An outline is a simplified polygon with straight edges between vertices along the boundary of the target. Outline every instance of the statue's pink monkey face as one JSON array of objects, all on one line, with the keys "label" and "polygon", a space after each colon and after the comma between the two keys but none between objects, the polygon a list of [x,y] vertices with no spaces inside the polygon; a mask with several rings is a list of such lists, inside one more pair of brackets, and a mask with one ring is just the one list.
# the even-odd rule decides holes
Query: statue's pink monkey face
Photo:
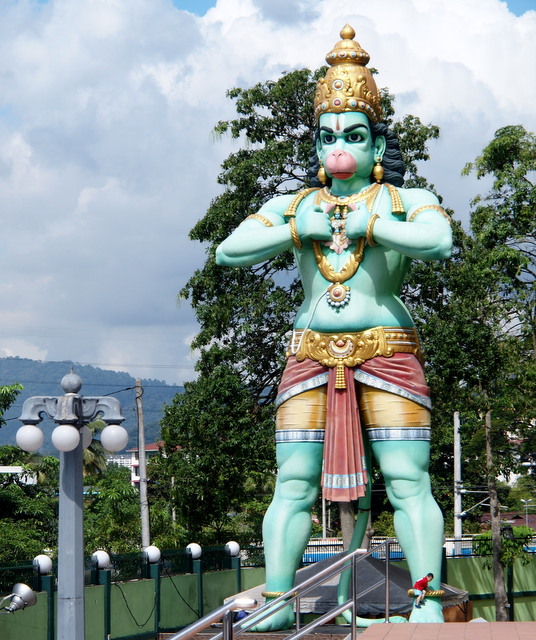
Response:
[{"label": "statue's pink monkey face", "polygon": [[368,178],[371,174],[375,161],[384,154],[385,139],[379,135],[373,142],[368,119],[366,115],[358,112],[349,112],[338,114],[323,114],[320,118],[319,124],[320,134],[317,144],[317,152],[320,160],[329,176],[338,180],[347,180],[353,177]]}]

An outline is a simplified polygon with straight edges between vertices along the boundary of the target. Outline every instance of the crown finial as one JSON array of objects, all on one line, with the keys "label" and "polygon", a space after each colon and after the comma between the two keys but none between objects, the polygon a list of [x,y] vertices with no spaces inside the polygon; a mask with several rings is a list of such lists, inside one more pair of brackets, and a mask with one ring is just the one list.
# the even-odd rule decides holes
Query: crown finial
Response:
[{"label": "crown finial", "polygon": [[342,29],[340,33],[340,37],[343,39],[349,39],[351,40],[355,38],[355,30],[347,23]]},{"label": "crown finial", "polygon": [[326,60],[330,66],[325,77],[318,81],[314,104],[317,122],[322,113],[363,112],[374,122],[379,122],[382,118],[381,102],[379,93],[374,80],[370,71],[366,66],[370,59],[369,55],[354,38],[355,30],[347,23],[340,32],[341,39],[326,56]]}]

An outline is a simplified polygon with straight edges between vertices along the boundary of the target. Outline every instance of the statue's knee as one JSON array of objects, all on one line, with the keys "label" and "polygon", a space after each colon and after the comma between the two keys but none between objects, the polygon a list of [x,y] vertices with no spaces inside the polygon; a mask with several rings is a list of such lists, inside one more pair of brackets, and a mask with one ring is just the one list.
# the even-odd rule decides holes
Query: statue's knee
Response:
[{"label": "statue's knee", "polygon": [[399,501],[421,495],[424,492],[430,490],[430,483],[428,474],[424,472],[412,474],[411,476],[392,478],[387,481],[392,497]]},{"label": "statue's knee", "polygon": [[313,502],[316,495],[315,487],[308,480],[295,478],[280,481],[278,488],[279,497],[285,500],[298,501]]}]

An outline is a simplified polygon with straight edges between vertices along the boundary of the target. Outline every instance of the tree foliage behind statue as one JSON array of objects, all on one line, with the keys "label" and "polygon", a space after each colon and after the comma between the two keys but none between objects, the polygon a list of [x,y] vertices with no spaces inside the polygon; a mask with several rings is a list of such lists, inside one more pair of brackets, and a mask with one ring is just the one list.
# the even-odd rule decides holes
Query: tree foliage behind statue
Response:
[{"label": "tree foliage behind statue", "polygon": [[[203,528],[210,527],[225,539],[225,531],[233,522],[224,516],[252,499],[243,486],[249,475],[273,470],[273,401],[284,362],[284,351],[295,313],[302,300],[302,292],[290,251],[249,269],[223,269],[215,265],[214,249],[243,220],[276,195],[292,193],[310,185],[307,173],[315,129],[312,104],[317,79],[325,70],[313,72],[305,69],[285,74],[277,81],[260,83],[249,89],[232,89],[227,95],[235,101],[238,116],[235,120],[219,122],[215,129],[216,136],[228,134],[242,143],[243,147],[226,158],[218,179],[224,190],[212,203],[206,214],[192,229],[189,238],[206,244],[207,258],[203,268],[195,272],[179,295],[192,303],[200,325],[200,331],[191,346],[200,350],[197,382],[185,384],[185,393],[168,406],[162,425],[168,459],[161,462],[176,479],[176,502],[186,526],[200,535]],[[383,90],[384,113],[398,135],[407,170],[406,186],[426,186],[426,181],[417,173],[417,161],[428,160],[427,143],[439,134],[437,126],[424,126],[416,117],[408,116],[401,122],[393,123],[392,95]],[[207,496],[209,487],[220,496],[218,505]],[[237,444],[236,456],[225,443],[232,438]],[[234,398],[228,398],[228,388],[236,390]],[[217,479],[217,469],[225,469]],[[261,534],[258,526],[253,537]],[[196,501],[196,493],[203,498]]]},{"label": "tree foliage behind statue", "polygon": [[[467,164],[464,174],[475,173],[478,178],[492,177],[491,191],[473,200],[469,234],[456,224],[453,259],[438,264],[414,263],[406,293],[425,345],[427,357],[427,378],[433,392],[432,470],[435,480],[436,495],[445,506],[447,528],[452,527],[452,418],[454,410],[460,412],[462,443],[462,475],[466,489],[487,490],[487,478],[527,470],[522,466],[536,450],[534,431],[536,369],[534,356],[535,334],[534,276],[536,272],[535,258],[536,190],[531,178],[536,167],[536,137],[520,126],[508,126],[497,131],[493,139],[474,162]],[[492,445],[494,456],[492,469],[486,468],[484,414],[492,410]],[[464,501],[464,509],[473,506]]]}]

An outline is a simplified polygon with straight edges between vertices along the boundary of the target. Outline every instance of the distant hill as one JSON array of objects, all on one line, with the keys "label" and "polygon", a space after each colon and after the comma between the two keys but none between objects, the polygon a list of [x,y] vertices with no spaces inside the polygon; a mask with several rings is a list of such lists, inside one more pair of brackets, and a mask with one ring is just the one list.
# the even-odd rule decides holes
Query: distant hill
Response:
[{"label": "distant hill", "polygon": [[[15,444],[15,434],[21,424],[17,419],[21,413],[23,402],[30,396],[58,396],[64,394],[59,382],[72,369],[81,377],[83,385],[80,393],[85,396],[99,396],[112,394],[119,399],[125,419],[123,424],[129,433],[130,437],[127,449],[137,447],[137,417],[135,397],[135,379],[129,373],[106,370],[88,365],[81,365],[69,361],[61,362],[45,362],[16,357],[0,358],[0,385],[7,385],[19,382],[24,388],[11,408],[5,415],[7,422],[0,430],[0,445]],[[182,386],[169,385],[161,380],[148,379],[142,380],[145,439],[148,444],[160,440],[160,422],[163,415],[164,406],[171,403],[175,395],[184,391]],[[45,440],[41,453],[58,454],[50,440],[51,427],[47,427],[43,421]]]}]

